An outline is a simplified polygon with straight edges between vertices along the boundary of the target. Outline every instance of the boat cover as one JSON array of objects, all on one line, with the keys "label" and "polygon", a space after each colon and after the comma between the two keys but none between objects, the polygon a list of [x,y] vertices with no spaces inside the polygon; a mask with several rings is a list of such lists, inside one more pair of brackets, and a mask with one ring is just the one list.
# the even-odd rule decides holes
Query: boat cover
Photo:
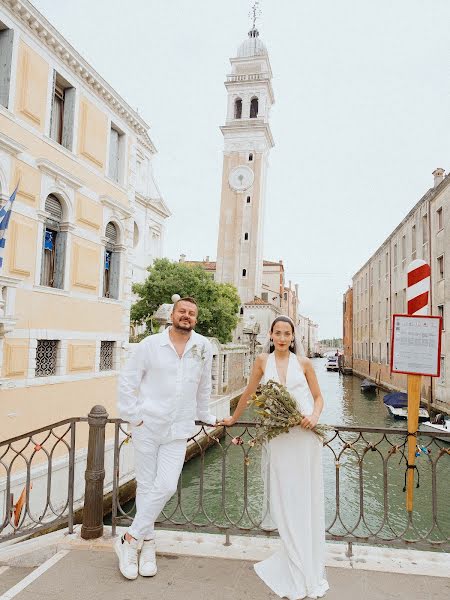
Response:
[{"label": "boat cover", "polygon": [[393,392],[385,395],[383,400],[384,404],[392,406],[394,408],[400,408],[407,407],[408,403],[407,394],[402,392]]}]

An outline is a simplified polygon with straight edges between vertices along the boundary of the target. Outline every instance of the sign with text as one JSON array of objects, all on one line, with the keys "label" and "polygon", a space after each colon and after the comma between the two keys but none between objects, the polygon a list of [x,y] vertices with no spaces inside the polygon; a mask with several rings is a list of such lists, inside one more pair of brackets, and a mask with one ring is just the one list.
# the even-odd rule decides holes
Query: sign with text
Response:
[{"label": "sign with text", "polygon": [[391,352],[391,372],[398,373],[436,377],[440,377],[440,362],[442,317],[434,316],[413,316],[395,314],[393,318]]}]

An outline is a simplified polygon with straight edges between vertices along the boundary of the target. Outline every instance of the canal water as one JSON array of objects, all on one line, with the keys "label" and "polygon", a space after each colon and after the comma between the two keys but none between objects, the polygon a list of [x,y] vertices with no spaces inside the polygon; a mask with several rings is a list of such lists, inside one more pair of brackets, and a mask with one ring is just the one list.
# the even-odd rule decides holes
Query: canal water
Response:
[{"label": "canal water", "polygon": [[[387,442],[381,434],[365,434],[365,440],[357,439],[358,435],[345,433],[323,450],[326,517],[327,526],[333,534],[341,535],[350,530],[363,537],[377,531],[385,540],[396,536],[407,527],[404,487],[405,461],[400,451],[393,453],[387,461],[383,462],[392,446],[404,444],[404,436],[390,435]],[[186,463],[183,470],[179,495],[172,498],[161,517],[162,522],[168,517],[178,523],[190,523],[194,525],[206,525],[211,522],[251,529],[261,521],[263,488],[260,472],[261,448],[248,446],[249,435],[241,426],[228,429],[228,435],[202,455]],[[388,413],[383,403],[384,392],[361,393],[358,377],[325,371],[325,359],[313,359],[325,403],[321,421],[328,424],[385,428],[406,428],[406,422],[393,419]],[[431,458],[436,459],[440,448],[433,442],[430,455],[421,454],[416,460],[420,474],[420,487],[414,490],[414,526],[421,537],[432,528],[431,489]],[[429,537],[438,541],[450,536],[450,456],[444,455],[437,463],[436,474],[438,523],[440,528]],[[229,440],[238,435],[245,441],[243,445],[233,445]],[[293,471],[301,456],[293,456],[285,458],[291,460]],[[250,410],[242,416],[242,420],[255,420]],[[430,438],[422,437],[418,444],[430,443]],[[336,520],[336,496],[339,501],[339,515]],[[385,490],[383,468],[387,474],[387,484]],[[372,443],[374,450],[367,450],[368,443]],[[353,443],[343,451],[345,442]],[[340,489],[336,495],[337,481]],[[417,537],[414,531],[410,537]]]}]

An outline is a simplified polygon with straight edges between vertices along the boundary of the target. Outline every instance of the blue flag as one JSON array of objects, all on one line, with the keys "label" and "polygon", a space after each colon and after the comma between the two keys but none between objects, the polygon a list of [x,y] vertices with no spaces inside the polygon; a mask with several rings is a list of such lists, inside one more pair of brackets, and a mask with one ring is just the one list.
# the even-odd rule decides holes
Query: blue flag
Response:
[{"label": "blue flag", "polygon": [[15,199],[18,188],[18,183],[11,196],[4,206],[0,210],[0,270],[3,265],[4,253],[5,251],[6,233],[9,223],[11,215],[12,206]]}]

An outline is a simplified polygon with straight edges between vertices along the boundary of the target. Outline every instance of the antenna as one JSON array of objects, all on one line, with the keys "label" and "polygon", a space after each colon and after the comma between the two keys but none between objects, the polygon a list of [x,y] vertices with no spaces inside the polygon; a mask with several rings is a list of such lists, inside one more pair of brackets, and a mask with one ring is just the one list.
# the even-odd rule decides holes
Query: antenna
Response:
[{"label": "antenna", "polygon": [[257,19],[261,16],[260,1],[261,0],[254,0],[250,10],[249,12],[249,16],[252,20],[252,30],[256,29],[256,23]]}]

